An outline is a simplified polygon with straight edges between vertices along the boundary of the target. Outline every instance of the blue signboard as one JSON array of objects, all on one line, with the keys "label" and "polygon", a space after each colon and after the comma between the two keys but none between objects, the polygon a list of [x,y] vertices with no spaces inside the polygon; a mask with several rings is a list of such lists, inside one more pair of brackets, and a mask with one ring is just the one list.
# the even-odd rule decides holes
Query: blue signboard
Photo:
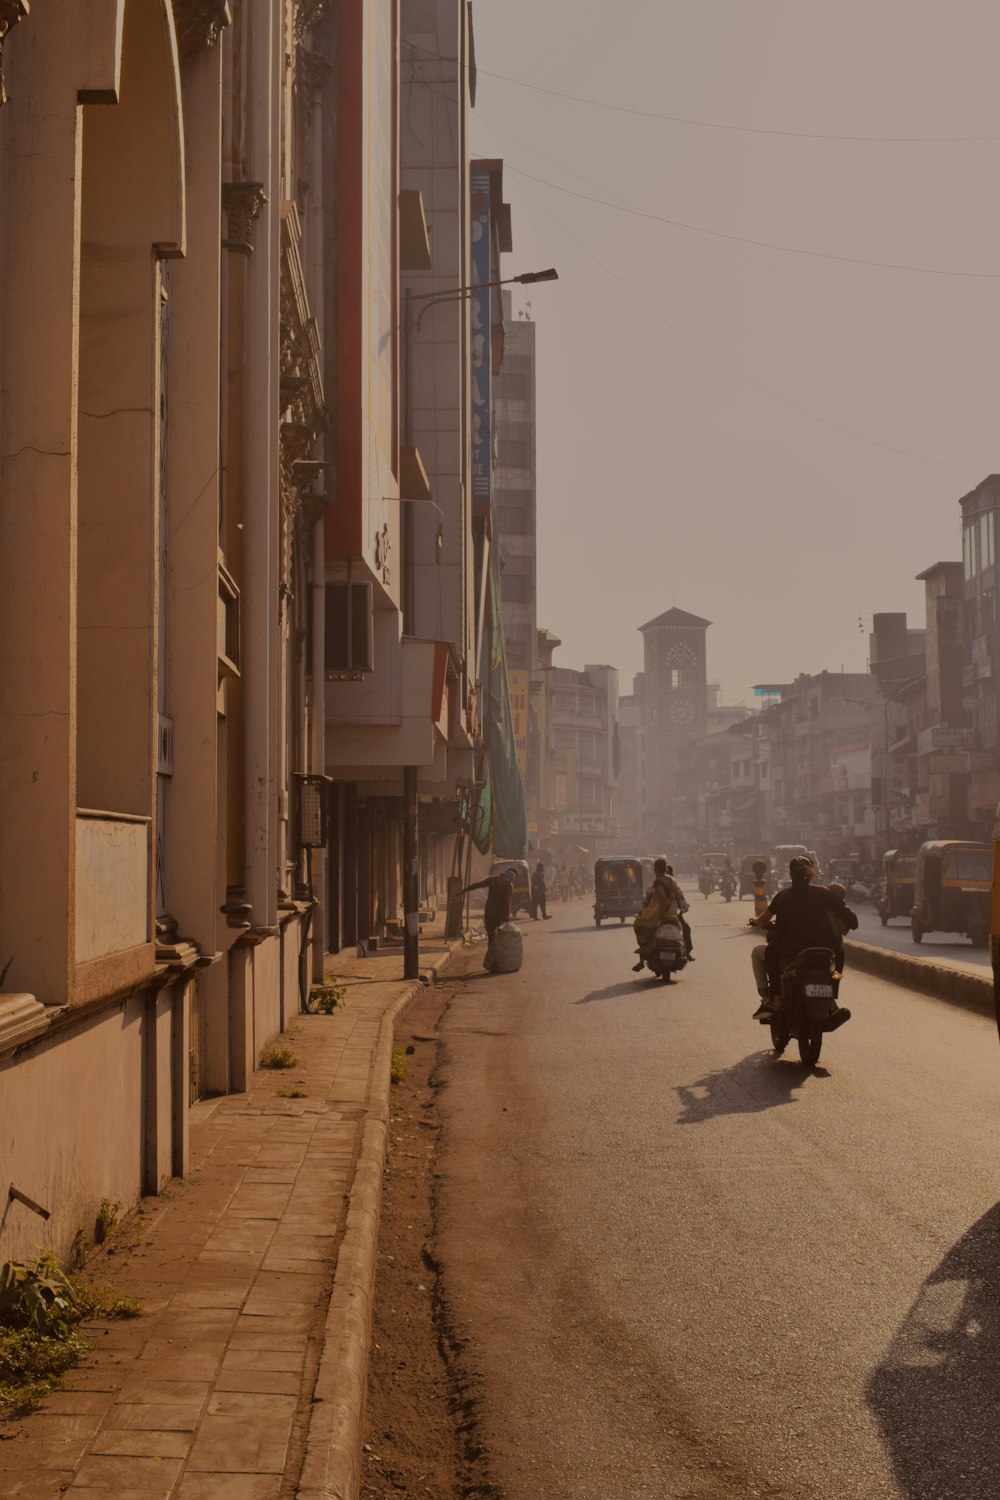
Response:
[{"label": "blue signboard", "polygon": [[491,361],[492,291],[487,285],[491,279],[490,195],[491,179],[489,173],[473,171],[471,178],[471,268],[473,284],[485,287],[471,295],[472,477],[473,500],[489,504],[491,497],[492,463],[491,402]]}]

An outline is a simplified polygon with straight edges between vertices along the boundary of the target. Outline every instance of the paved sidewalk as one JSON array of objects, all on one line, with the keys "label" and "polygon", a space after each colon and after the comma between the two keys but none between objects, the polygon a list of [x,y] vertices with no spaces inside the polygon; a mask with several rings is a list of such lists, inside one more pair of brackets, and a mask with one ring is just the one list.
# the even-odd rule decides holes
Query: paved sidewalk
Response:
[{"label": "paved sidewalk", "polygon": [[[145,1314],[135,1321],[86,1324],[95,1353],[29,1416],[0,1429],[0,1498],[6,1500],[268,1500],[301,1495],[348,1496],[353,1480],[364,1379],[386,1124],[392,1015],[416,990],[402,979],[402,953],[394,951],[362,960],[335,958],[331,966],[348,987],[346,1007],[333,1016],[299,1016],[286,1036],[302,1064],[288,1071],[257,1071],[249,1094],[204,1101],[192,1110],[192,1169],[189,1177],[140,1207],[135,1248],[110,1247],[91,1262],[88,1276],[142,1302]],[[443,967],[449,955],[438,926],[422,932],[422,972]],[[279,1091],[302,1090],[304,1098],[283,1097]]]}]

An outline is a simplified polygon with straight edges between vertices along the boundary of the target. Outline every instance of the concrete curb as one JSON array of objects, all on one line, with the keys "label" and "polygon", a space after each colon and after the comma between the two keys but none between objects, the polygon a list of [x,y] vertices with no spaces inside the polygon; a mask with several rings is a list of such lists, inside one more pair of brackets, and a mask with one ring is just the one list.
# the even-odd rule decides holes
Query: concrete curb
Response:
[{"label": "concrete curb", "polygon": [[911,989],[993,1018],[995,1013],[992,976],[968,973],[932,960],[911,957],[894,951],[850,940],[845,943],[849,972],[852,967],[878,976]]},{"label": "concrete curb", "polygon": [[[297,1500],[357,1500],[361,1482],[361,1440],[365,1410],[369,1347],[374,1303],[377,1247],[390,1109],[390,1071],[395,1026],[413,1000],[426,989],[419,980],[408,985],[382,1015],[375,1043],[366,1118],[362,1128],[357,1163],[349,1194],[345,1234],[339,1250],[316,1383]],[[445,969],[461,944],[458,939],[424,971],[435,976]]]}]

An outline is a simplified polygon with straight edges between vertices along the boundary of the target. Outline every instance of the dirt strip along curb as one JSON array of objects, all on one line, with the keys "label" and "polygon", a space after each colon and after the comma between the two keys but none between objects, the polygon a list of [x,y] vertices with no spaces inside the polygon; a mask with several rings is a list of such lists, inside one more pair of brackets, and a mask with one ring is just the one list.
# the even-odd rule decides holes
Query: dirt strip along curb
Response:
[{"label": "dirt strip along curb", "polygon": [[[410,984],[383,1014],[375,1047],[366,1119],[362,1129],[356,1169],[350,1192],[344,1237],[339,1250],[312,1407],[297,1500],[358,1500],[361,1478],[361,1448],[375,1289],[376,1257],[390,1109],[391,1065],[395,1025],[412,1001],[426,989],[423,981]],[[434,977],[446,968],[459,944],[434,960],[427,971]]]},{"label": "dirt strip along curb", "polygon": [[995,1011],[992,977],[988,974],[977,975],[926,959],[912,957],[887,949],[851,940],[845,943],[849,972],[852,967],[920,992],[993,1018]]}]

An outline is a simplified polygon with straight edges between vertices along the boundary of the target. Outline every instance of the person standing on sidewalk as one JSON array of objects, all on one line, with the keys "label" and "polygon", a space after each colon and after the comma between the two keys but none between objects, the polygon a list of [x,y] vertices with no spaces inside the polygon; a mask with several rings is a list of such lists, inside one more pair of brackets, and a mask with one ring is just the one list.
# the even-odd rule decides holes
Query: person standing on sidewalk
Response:
[{"label": "person standing on sidewalk", "polygon": [[513,869],[508,869],[500,874],[488,876],[485,880],[468,885],[462,891],[463,895],[476,889],[485,889],[487,893],[484,915],[484,925],[489,943],[491,944],[495,933],[500,926],[510,921],[512,900],[516,873]]},{"label": "person standing on sidewalk", "polygon": [[543,862],[538,862],[531,878],[531,915],[533,920],[537,920],[539,909],[544,920],[549,920],[549,915],[546,909],[547,887]]}]

